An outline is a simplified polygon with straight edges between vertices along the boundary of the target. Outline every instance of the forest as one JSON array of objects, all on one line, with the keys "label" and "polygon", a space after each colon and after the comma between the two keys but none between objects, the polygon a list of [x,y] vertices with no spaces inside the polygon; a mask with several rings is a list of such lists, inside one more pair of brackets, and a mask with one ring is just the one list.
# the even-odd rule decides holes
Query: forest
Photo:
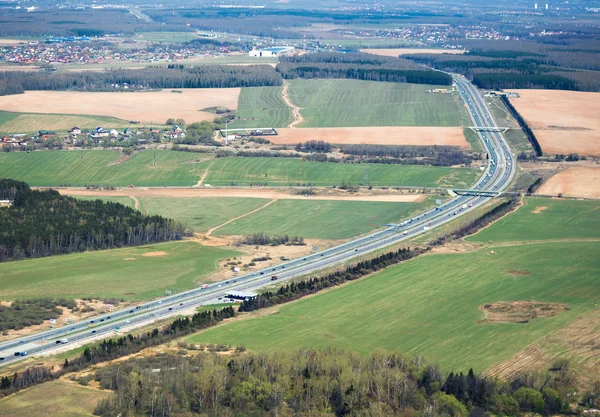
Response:
[{"label": "forest", "polygon": [[186,234],[184,224],[158,216],[146,216],[135,210],[118,203],[104,202],[100,200],[84,201],[61,195],[55,190],[33,191],[23,182],[0,178],[0,194],[14,194],[11,206],[0,208],[0,261],[16,260],[77,252],[139,245],[180,239]]},{"label": "forest", "polygon": [[478,374],[471,369],[466,372],[447,373],[418,354],[411,358],[395,352],[376,353],[366,356],[336,349],[319,350],[300,349],[295,351],[255,352],[240,352],[225,356],[214,353],[203,353],[187,356],[169,354],[131,359],[96,369],[94,377],[101,387],[115,392],[97,405],[94,414],[105,417],[120,415],[173,416],[207,415],[224,416],[242,415],[263,416],[319,415],[344,416],[459,416],[522,415],[533,412],[544,415],[552,415],[577,407],[578,399],[581,407],[594,407],[600,400],[600,386],[573,396],[575,374],[566,361],[556,361],[551,370],[536,374],[521,374],[505,382]]},{"label": "forest", "polygon": [[384,57],[377,57],[369,54],[359,53],[342,54],[338,53],[319,53],[294,56],[281,57],[276,69],[285,79],[302,78],[344,78],[374,81],[397,82],[424,84],[451,85],[453,80],[449,75],[436,71],[423,69],[403,59]]},{"label": "forest", "polygon": [[270,66],[259,65],[241,66],[211,65],[188,67],[177,64],[172,64],[167,67],[150,67],[142,69],[123,69],[98,72],[61,72],[51,73],[29,72],[16,72],[12,71],[0,72],[0,95],[15,94],[30,90],[50,90],[99,91],[130,91],[167,88],[219,88],[265,86],[277,86],[282,84],[281,76]]}]

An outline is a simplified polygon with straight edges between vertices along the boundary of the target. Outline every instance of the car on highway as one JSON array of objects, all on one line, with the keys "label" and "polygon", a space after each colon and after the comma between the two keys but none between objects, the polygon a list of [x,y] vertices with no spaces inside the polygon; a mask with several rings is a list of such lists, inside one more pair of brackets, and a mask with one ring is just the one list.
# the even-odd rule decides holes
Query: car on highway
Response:
[{"label": "car on highway", "polygon": [[134,310],[130,310],[129,313],[134,313]]},{"label": "car on highway", "polygon": [[168,311],[172,311],[173,309],[174,308],[170,307],[169,306]]},{"label": "car on highway", "polygon": [[90,333],[95,334],[97,333],[97,330],[91,330],[93,331]]}]

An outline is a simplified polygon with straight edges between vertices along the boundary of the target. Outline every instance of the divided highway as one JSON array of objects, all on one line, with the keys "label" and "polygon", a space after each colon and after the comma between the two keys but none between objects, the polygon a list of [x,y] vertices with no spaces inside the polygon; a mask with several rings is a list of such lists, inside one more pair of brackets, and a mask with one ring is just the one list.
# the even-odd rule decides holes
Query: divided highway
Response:
[{"label": "divided highway", "polygon": [[[510,183],[515,173],[515,163],[514,158],[501,132],[481,130],[478,134],[488,155],[488,162],[483,174],[471,189],[473,195],[463,195],[456,197],[442,205],[397,224],[389,225],[384,229],[335,247],[249,274],[152,301],[130,308],[122,309],[57,328],[5,342],[0,344],[0,365],[14,362],[32,355],[46,354],[61,346],[60,341],[66,339],[68,345],[80,344],[102,336],[112,335],[117,332],[147,325],[158,319],[179,314],[183,311],[199,305],[220,303],[226,293],[232,291],[255,291],[271,282],[271,276],[277,275],[279,280],[285,280],[315,272],[364,254],[378,250],[445,224],[483,204],[490,199],[490,195],[478,195],[479,192],[498,193],[504,191]],[[497,127],[482,97],[474,86],[461,76],[454,76],[454,83],[464,101],[475,127]],[[14,356],[18,352],[27,352],[26,356]]]}]

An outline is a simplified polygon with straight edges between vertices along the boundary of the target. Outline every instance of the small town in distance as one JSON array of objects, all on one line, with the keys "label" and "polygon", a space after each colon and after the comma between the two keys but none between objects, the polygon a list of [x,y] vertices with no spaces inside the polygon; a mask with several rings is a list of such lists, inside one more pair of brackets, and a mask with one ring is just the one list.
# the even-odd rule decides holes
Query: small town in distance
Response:
[{"label": "small town in distance", "polygon": [[358,416],[469,417],[600,416],[600,165],[600,11],[590,2],[453,1],[440,3],[336,0],[325,5],[307,1],[156,3],[77,0],[73,3],[7,0],[0,7],[0,416]]}]

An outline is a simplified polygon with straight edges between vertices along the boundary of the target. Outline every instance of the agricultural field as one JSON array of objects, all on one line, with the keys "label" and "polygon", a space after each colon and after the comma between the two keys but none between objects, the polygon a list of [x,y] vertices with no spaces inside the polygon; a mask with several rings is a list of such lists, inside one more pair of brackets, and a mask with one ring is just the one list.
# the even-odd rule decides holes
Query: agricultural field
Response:
[{"label": "agricultural field", "polygon": [[281,97],[282,91],[282,87],[247,87],[241,89],[235,120],[229,123],[228,127],[232,129],[237,128],[265,128],[272,127],[276,128],[288,126],[292,120],[290,109]]},{"label": "agricultural field", "polygon": [[261,207],[271,200],[259,198],[226,198],[210,197],[206,198],[186,197],[138,197],[140,211],[144,213],[153,215],[157,214],[179,220],[192,228],[195,233],[204,233],[215,227],[220,225],[229,220]]},{"label": "agricultural field", "polygon": [[466,112],[458,95],[446,94],[427,94],[425,90],[439,88],[448,88],[448,86],[436,86],[419,84],[393,83],[339,79],[298,80],[290,80],[289,96],[292,103],[299,107],[304,121],[297,127],[349,127],[374,126],[460,126],[461,112]]},{"label": "agricultural field", "polygon": [[476,139],[472,141],[466,139],[466,135],[461,127],[387,126],[372,126],[368,127],[309,128],[283,128],[277,129],[278,135],[268,139],[274,144],[293,145],[310,140],[321,140],[335,144],[367,144],[427,146],[436,145],[457,146],[467,150],[470,146],[473,150],[481,149],[480,142]]},{"label": "agricultural field", "polygon": [[344,239],[354,237],[382,227],[387,223],[394,222],[408,217],[417,210],[424,210],[423,203],[399,203],[322,200],[318,201],[304,200],[277,200],[276,202],[252,214],[234,221],[217,230],[215,235],[248,235],[259,232],[275,235],[301,236],[307,238],[330,239]]},{"label": "agricultural field", "polygon": [[36,133],[41,130],[58,131],[67,131],[76,126],[82,129],[92,129],[98,126],[101,126],[106,129],[131,127],[131,124],[127,121],[109,117],[96,117],[81,115],[55,114],[15,113],[7,113],[15,116],[2,123],[2,117],[0,114],[0,132],[8,134],[29,133]]},{"label": "agricultural field", "polygon": [[361,49],[360,52],[383,56],[396,57],[403,55],[418,54],[464,54],[467,50],[456,49],[434,48],[377,48],[375,49]]},{"label": "agricultural field", "polygon": [[3,125],[8,122],[19,116],[19,114],[17,113],[8,112],[0,111],[0,132]]},{"label": "agricultural field", "polygon": [[[600,299],[597,280],[600,267],[597,256],[600,246],[598,227],[586,222],[599,206],[597,202],[565,201],[526,199],[526,205],[475,236],[482,241],[486,232],[504,245],[469,249],[475,242],[470,242],[463,250],[426,255],[337,288],[193,335],[187,340],[194,343],[223,343],[255,350],[294,349],[300,347],[339,347],[365,354],[380,350],[399,351],[410,355],[421,354],[442,365],[443,371],[464,371],[472,367],[477,371],[491,370],[494,375],[505,375],[534,366],[545,367],[555,358],[577,349],[577,366],[585,373],[600,374],[591,344],[581,345],[582,341],[598,335],[596,316]],[[498,316],[483,311],[484,307],[502,302],[511,307],[509,314]],[[564,221],[572,225],[573,234],[551,235],[556,225]],[[537,214],[531,212],[547,205],[545,221],[530,220]],[[558,303],[533,312],[529,307],[535,303]],[[534,223],[527,229],[521,230],[528,221]]]},{"label": "agricultural field", "polygon": [[[252,350],[296,349],[300,346],[344,348],[366,354],[383,349],[412,355],[421,354],[441,365],[445,371],[474,369],[482,371],[512,356],[546,334],[562,327],[595,307],[600,301],[600,293],[597,289],[598,263],[596,255],[600,249],[599,242],[553,243],[501,247],[488,248],[469,253],[427,255],[388,269],[342,287],[290,304],[278,307],[275,314],[231,322],[192,336],[188,340],[194,343],[220,343],[246,347]],[[539,318],[526,323],[486,323],[480,307],[487,303],[533,299],[542,302],[566,303],[570,309],[553,317]]]},{"label": "agricultural field", "polygon": [[73,298],[93,297],[98,299],[113,298],[131,300],[145,300],[163,295],[167,289],[175,293],[199,286],[202,278],[217,270],[218,261],[238,254],[238,252],[212,247],[205,247],[193,241],[182,241],[110,250],[80,253],[3,263],[0,279],[1,300],[23,299],[40,297]]},{"label": "agricultural field", "polygon": [[600,239],[600,201],[563,200],[544,198],[526,198],[523,205],[514,213],[501,219],[491,227],[485,229],[466,240],[476,242],[495,242],[518,241],[576,239]]},{"label": "agricultural field", "polygon": [[45,417],[49,416],[62,417],[91,417],[96,406],[99,401],[108,397],[110,392],[93,389],[62,381],[53,381],[29,388],[0,400],[0,415],[15,417]]},{"label": "agricultural field", "polygon": [[[183,185],[192,185],[197,183],[203,170],[198,162],[210,155],[158,150],[135,153],[130,159],[115,165],[108,165],[122,156],[117,152],[106,150],[97,151],[44,151],[28,153],[8,153],[0,154],[0,177],[11,178],[28,182],[32,186],[58,186],[62,185],[81,186],[88,184],[95,184],[121,186],[128,186],[132,184],[136,186]],[[154,155],[156,159],[156,167],[152,166]]]},{"label": "agricultural field", "polygon": [[169,118],[182,118],[188,123],[205,120],[213,121],[215,114],[201,110],[212,107],[223,107],[236,110],[240,88],[203,88],[201,89],[166,89],[158,91],[128,92],[86,92],[64,91],[28,91],[23,94],[0,97],[0,110],[12,112],[54,114],[69,114],[113,117],[117,117],[122,120],[153,124],[163,124]]},{"label": "agricultural field", "polygon": [[539,194],[571,196],[600,199],[600,167],[577,166],[568,168],[560,172],[549,179],[535,192]]},{"label": "agricultural field", "polygon": [[363,185],[365,176],[365,170],[368,170],[369,183],[374,186],[392,185],[415,186],[442,186],[467,187],[473,183],[479,174],[478,170],[469,168],[455,168],[420,166],[369,164],[348,164],[312,162],[286,158],[222,158],[200,164],[200,169],[205,165],[208,170],[204,183],[214,185],[245,185],[263,183],[270,185],[285,185],[310,184],[318,186],[333,185],[340,185],[344,182]]},{"label": "agricultural field", "polygon": [[536,136],[544,152],[551,154],[562,154],[577,153],[585,155],[600,155],[600,121],[597,116],[600,112],[600,93],[556,90],[511,90],[518,93],[520,97],[511,99],[511,103],[527,122]]}]

